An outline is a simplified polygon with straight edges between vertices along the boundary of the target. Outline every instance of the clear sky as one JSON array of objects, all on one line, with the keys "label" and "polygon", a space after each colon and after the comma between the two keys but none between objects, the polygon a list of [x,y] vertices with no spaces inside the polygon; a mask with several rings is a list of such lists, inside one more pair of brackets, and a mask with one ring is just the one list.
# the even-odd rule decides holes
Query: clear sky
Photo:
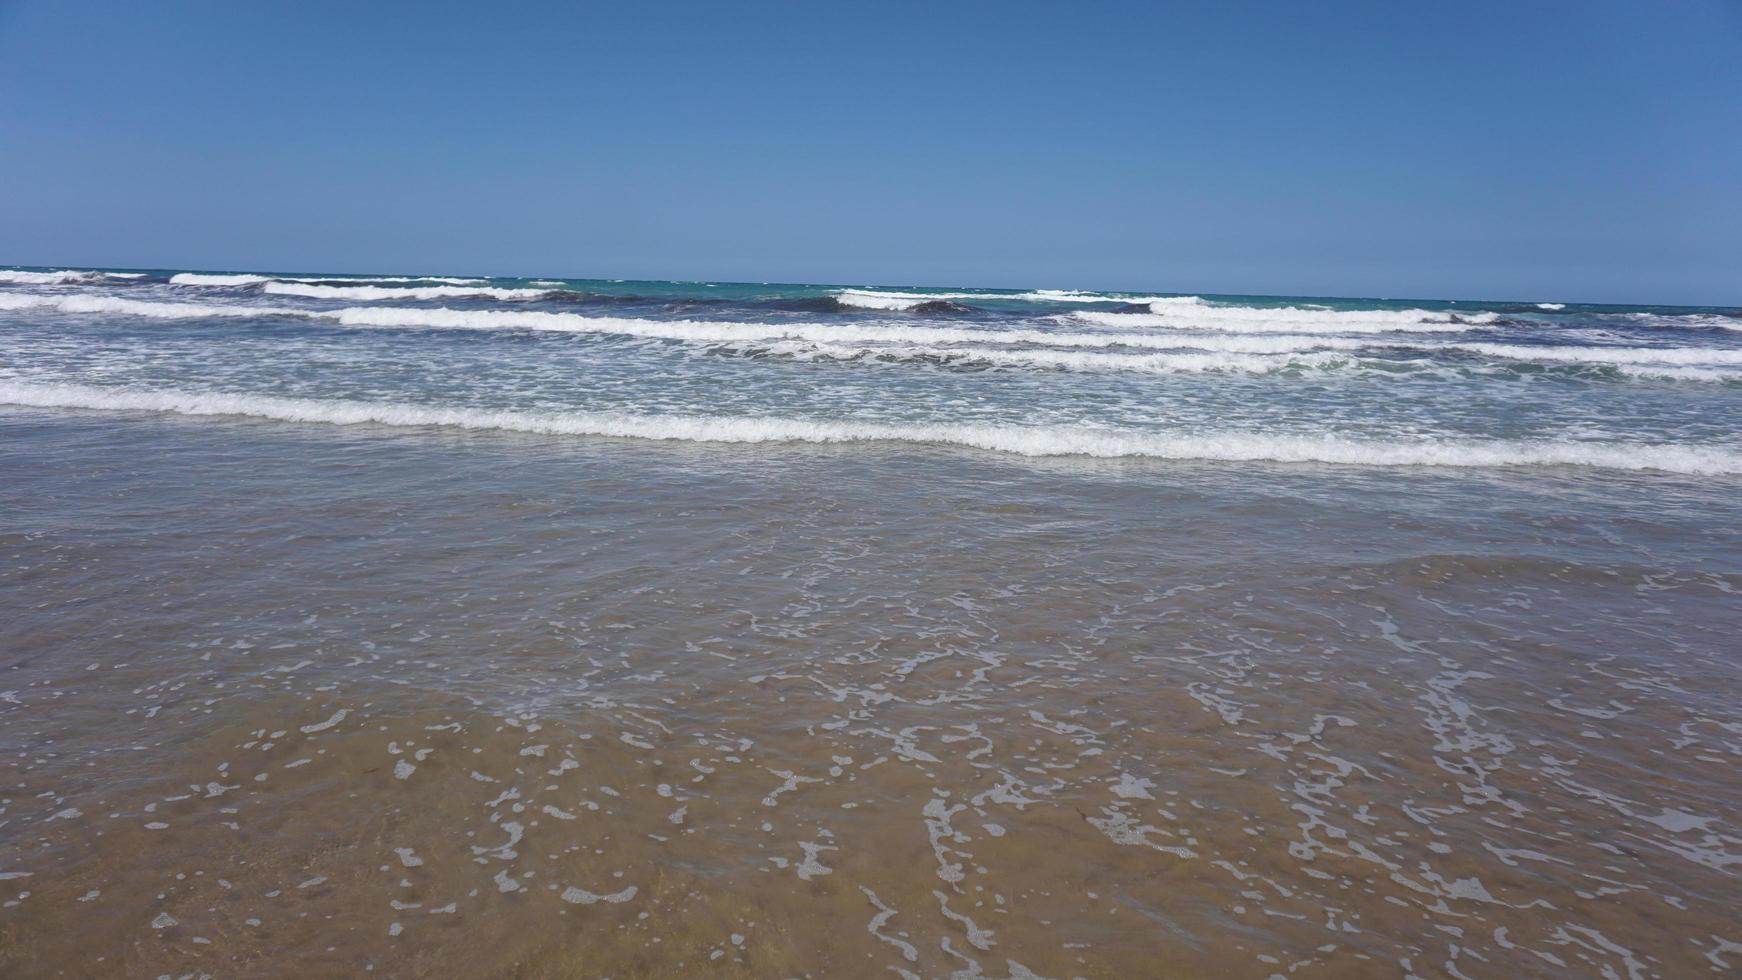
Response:
[{"label": "clear sky", "polygon": [[938,3],[187,2],[0,0],[0,263],[26,264],[1102,288],[1198,292],[1742,304],[1742,0],[1462,0],[1458,2]]}]

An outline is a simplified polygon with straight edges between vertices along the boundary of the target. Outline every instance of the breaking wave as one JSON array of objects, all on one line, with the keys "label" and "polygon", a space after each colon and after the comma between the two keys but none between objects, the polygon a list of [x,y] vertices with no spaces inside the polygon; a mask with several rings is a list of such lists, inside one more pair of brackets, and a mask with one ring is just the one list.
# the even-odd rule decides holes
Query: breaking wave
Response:
[{"label": "breaking wave", "polygon": [[538,288],[503,288],[475,285],[393,286],[365,285],[333,285],[325,282],[281,281],[265,281],[260,291],[269,294],[361,301],[392,300],[420,300],[450,298],[485,298],[514,301],[536,300],[551,297],[553,290]]},{"label": "breaking wave", "polygon": [[268,282],[270,277],[248,274],[215,274],[179,273],[170,277],[171,285],[190,286],[237,286]]},{"label": "breaking wave", "polygon": [[1194,296],[1156,297],[1124,296],[1060,290],[1040,290],[1024,292],[909,292],[882,290],[845,289],[835,295],[836,300],[844,306],[887,311],[910,311],[929,303],[956,301],[1091,303],[1114,303],[1138,305],[1200,305],[1204,301]]},{"label": "breaking wave", "polygon": [[[169,284],[182,286],[233,287],[261,284],[328,284],[341,283],[333,288],[354,288],[344,284],[345,277],[318,277],[272,276],[256,274],[225,274],[179,273],[170,277]],[[432,283],[452,286],[483,285],[489,280],[479,279],[429,276],[431,277],[355,277],[354,282],[361,284],[390,283]]]},{"label": "breaking wave", "polygon": [[211,317],[304,316],[308,311],[285,308],[231,305],[154,302],[85,294],[45,295],[0,293],[0,310],[49,309],[71,314],[118,314],[163,319],[194,319]]},{"label": "breaking wave", "polygon": [[1569,466],[1708,475],[1742,474],[1742,453],[1729,447],[1534,440],[1364,440],[1332,435],[1272,434],[1239,431],[1141,432],[1079,426],[1039,426],[821,420],[786,417],[741,417],[607,413],[533,413],[381,402],[285,398],[254,395],[10,382],[0,382],[0,403],[24,407],[156,412],[192,416],[233,416],[306,423],[458,428],[705,443],[858,443],[881,442],[945,445],[1030,456],[1144,457],[1153,459],[1439,467]]},{"label": "breaking wave", "polygon": [[1186,352],[1131,354],[1101,351],[1072,351],[965,346],[889,345],[874,346],[814,343],[799,341],[773,341],[764,343],[746,342],[708,346],[705,350],[755,356],[773,356],[805,361],[908,363],[972,369],[985,368],[1011,368],[1084,372],[1117,372],[1151,374],[1212,373],[1266,374],[1292,370],[1328,369],[1355,365],[1359,362],[1349,354],[1329,351],[1272,353]]},{"label": "breaking wave", "polygon": [[112,279],[122,280],[148,278],[146,273],[126,273],[84,270],[32,271],[0,269],[0,282],[23,285],[54,285],[74,283],[89,283]]},{"label": "breaking wave", "polygon": [[[517,330],[611,335],[702,342],[719,342],[750,339],[789,339],[843,343],[962,343],[1029,344],[1069,347],[1125,346],[1149,349],[1175,349],[1213,343],[1209,338],[1169,336],[1143,333],[1075,332],[1035,329],[991,329],[972,327],[895,324],[799,323],[636,319],[538,311],[392,307],[347,307],[325,310],[227,304],[156,303],[95,295],[0,295],[0,309],[43,308],[78,314],[110,313],[168,319],[267,316],[293,317],[334,322],[346,327],[392,329]],[[1314,344],[1335,345],[1339,340],[1308,338]]]},{"label": "breaking wave", "polygon": [[1422,310],[1340,310],[1287,307],[1276,308],[1194,305],[1175,307],[1151,303],[1151,313],[1077,311],[1070,315],[1078,320],[1107,327],[1269,332],[1438,332],[1459,331],[1500,322],[1500,315],[1492,313],[1455,314]]},{"label": "breaking wave", "polygon": [[1742,366],[1742,350],[1729,350],[1681,347],[1675,348],[1631,347],[1553,346],[1521,345],[1472,342],[1461,342],[1447,346],[1453,349],[1516,360],[1575,362],[1620,365],[1694,365],[1703,366],[1726,365]]},{"label": "breaking wave", "polygon": [[[1507,344],[1417,337],[1352,328],[1353,337],[1309,332],[1243,332],[1225,327],[1176,332],[1065,331],[1027,328],[1003,329],[948,325],[658,320],[536,311],[398,307],[344,307],[326,310],[233,304],[152,302],[93,294],[0,294],[0,310],[49,309],[72,314],[112,314],[167,319],[286,317],[328,322],[361,329],[516,330],[605,335],[709,344],[801,342],[817,349],[803,356],[819,359],[909,359],[1079,370],[1269,372],[1282,367],[1233,355],[1298,355],[1329,352],[1464,353],[1513,361],[1607,366],[1624,375],[1700,381],[1742,381],[1742,375],[1713,369],[1742,366],[1742,350],[1689,347],[1613,347]],[[1295,358],[1296,366],[1319,367],[1339,363],[1328,358]],[[1116,324],[1125,326],[1131,315],[1113,314]],[[1162,357],[1129,351],[1174,352]],[[1054,350],[1013,350],[1020,345]],[[796,357],[799,347],[782,351]]]}]

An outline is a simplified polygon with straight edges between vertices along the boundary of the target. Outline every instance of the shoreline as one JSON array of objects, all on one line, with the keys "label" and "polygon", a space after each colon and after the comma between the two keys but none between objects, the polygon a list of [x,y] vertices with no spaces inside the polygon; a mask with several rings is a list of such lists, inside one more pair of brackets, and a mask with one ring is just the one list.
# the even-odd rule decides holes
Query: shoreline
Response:
[{"label": "shoreline", "polygon": [[[1230,474],[1228,467],[980,458],[938,450],[665,451],[632,443],[82,415],[0,412],[0,465],[24,477],[6,490],[6,697],[0,708],[12,794],[1,860],[10,970],[287,973],[286,949],[302,971],[833,974],[895,970],[1093,976],[1264,972],[1268,957],[1349,975],[1481,954],[1481,967],[1704,970],[1728,919],[1721,834],[1738,787],[1712,778],[1737,678],[1720,636],[1725,597],[1742,584],[1733,546],[1709,534],[1736,505],[1707,480],[1665,495],[1662,481],[1613,474],[1572,481],[1531,474],[1385,475],[1327,467]],[[1599,898],[1598,879],[1630,885]]]}]

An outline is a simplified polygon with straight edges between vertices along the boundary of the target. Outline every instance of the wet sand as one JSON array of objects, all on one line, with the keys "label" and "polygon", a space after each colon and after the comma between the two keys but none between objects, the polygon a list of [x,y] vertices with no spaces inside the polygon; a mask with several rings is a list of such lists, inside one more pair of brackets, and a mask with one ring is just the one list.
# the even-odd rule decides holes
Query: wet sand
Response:
[{"label": "wet sand", "polygon": [[1738,614],[1742,504],[1722,487],[1660,475],[1380,472],[1355,468],[1013,460],[944,449],[670,447],[598,440],[5,410],[0,416],[0,773],[0,972],[7,976],[1217,976],[1693,976],[1742,970]]}]

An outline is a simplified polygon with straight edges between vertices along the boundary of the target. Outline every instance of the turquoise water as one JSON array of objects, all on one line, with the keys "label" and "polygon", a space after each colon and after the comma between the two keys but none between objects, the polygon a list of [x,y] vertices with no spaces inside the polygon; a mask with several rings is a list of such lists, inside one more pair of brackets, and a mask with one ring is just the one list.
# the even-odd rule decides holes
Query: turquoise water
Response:
[{"label": "turquoise water", "polygon": [[1431,466],[1585,466],[1715,475],[1742,473],[1742,314],[1727,309],[1481,302],[595,280],[287,276],[146,271],[14,270],[0,274],[0,326],[7,334],[0,399],[18,404],[414,424],[448,424],[609,436],[714,441],[894,441],[947,444],[1034,456],[1075,455]]}]

